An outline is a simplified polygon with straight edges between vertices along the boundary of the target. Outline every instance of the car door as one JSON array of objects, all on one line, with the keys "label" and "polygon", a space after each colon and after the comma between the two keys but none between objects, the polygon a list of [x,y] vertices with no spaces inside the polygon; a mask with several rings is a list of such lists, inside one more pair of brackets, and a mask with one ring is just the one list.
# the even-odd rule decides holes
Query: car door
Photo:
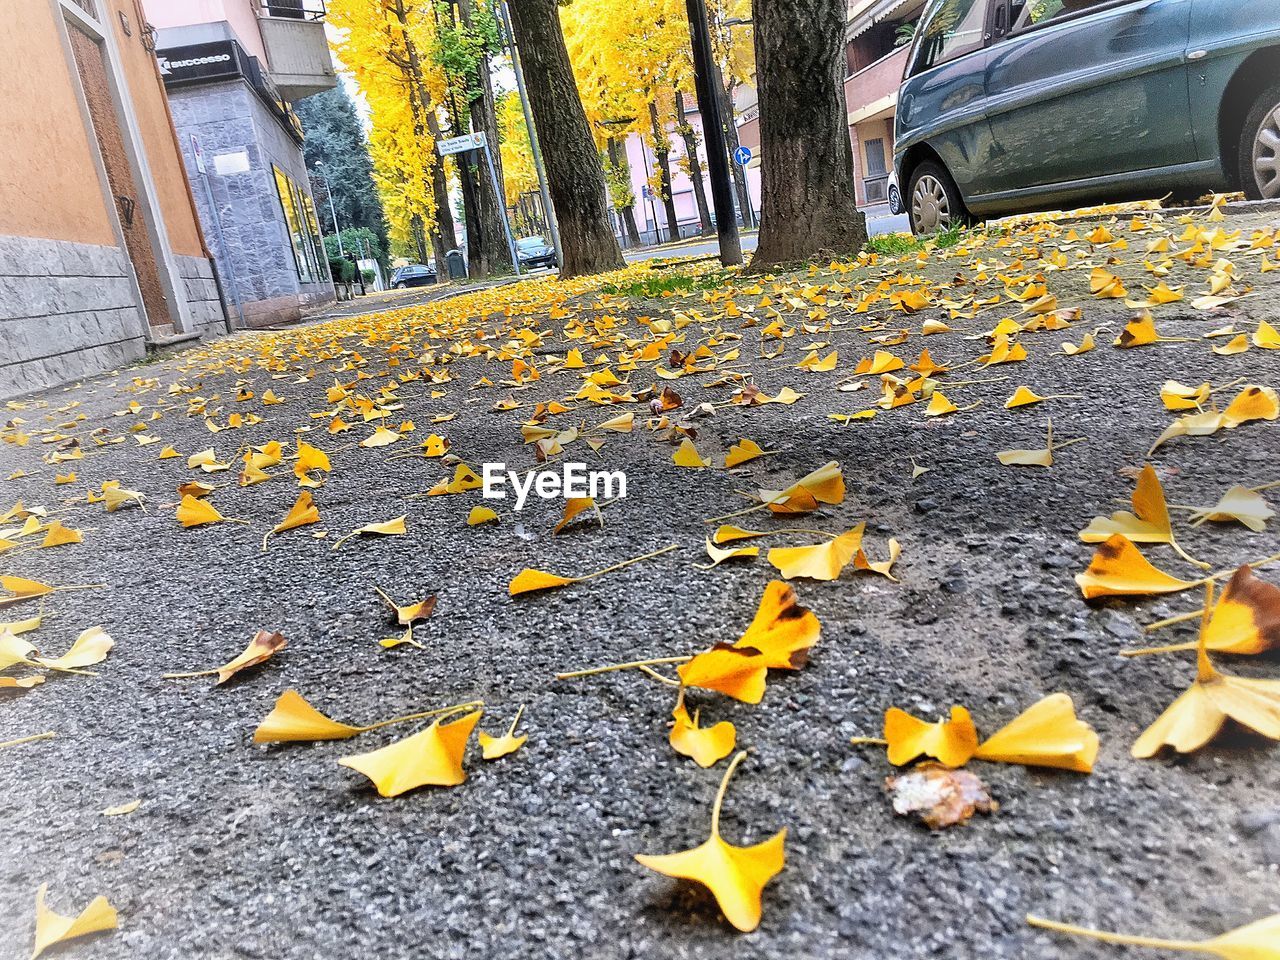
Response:
[{"label": "car door", "polygon": [[[936,0],[926,9],[917,26],[904,83],[899,91],[895,130],[895,155],[900,156],[914,144],[927,142],[938,154],[966,198],[988,169],[987,157],[991,147],[991,135],[985,118],[984,85],[990,35],[990,15],[993,5],[1007,0]],[[901,185],[905,191],[910,189],[910,183]]]},{"label": "car door", "polygon": [[1195,161],[1196,150],[1188,98],[1187,49],[1191,0],[1010,0],[1009,12],[991,48],[986,80],[986,106],[994,140],[993,161],[1000,192],[1007,193],[1102,178]]}]

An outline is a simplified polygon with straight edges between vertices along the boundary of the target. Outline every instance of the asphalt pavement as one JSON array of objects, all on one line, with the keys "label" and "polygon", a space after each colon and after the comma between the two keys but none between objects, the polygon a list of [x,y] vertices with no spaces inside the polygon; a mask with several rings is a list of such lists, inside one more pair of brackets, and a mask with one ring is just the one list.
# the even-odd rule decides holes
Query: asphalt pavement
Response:
[{"label": "asphalt pavement", "polygon": [[[1238,734],[1186,758],[1133,761],[1128,746],[1194,676],[1187,656],[1120,659],[1119,648],[1143,642],[1142,624],[1195,607],[1197,596],[1086,605],[1072,579],[1093,554],[1076,532],[1125,503],[1152,441],[1172,419],[1157,396],[1163,381],[1280,384],[1280,350],[1216,354],[1207,332],[1277,322],[1278,272],[1260,273],[1258,251],[1218,249],[1199,267],[1175,260],[1166,279],[1187,298],[1155,309],[1164,343],[1124,351],[1110,345],[1135,309],[1089,295],[1091,263],[1116,271],[1136,297],[1156,280],[1142,265],[1151,236],[1121,216],[1107,226],[1125,250],[1082,239],[1098,222],[1018,233],[828,275],[739,280],[734,318],[717,299],[599,300],[591,288],[541,280],[442,303],[234,338],[28,399],[3,413],[27,444],[0,443],[0,514],[19,499],[84,532],[84,543],[0,554],[0,572],[62,585],[106,584],[0,609],[0,620],[45,614],[32,642],[60,654],[85,627],[101,623],[116,645],[94,676],[54,676],[28,693],[0,693],[0,741],[53,730],[55,738],[0,750],[0,959],[31,955],[35,887],[49,882],[49,906],[70,915],[101,893],[120,911],[120,930],[71,945],[56,956],[95,958],[484,958],[852,958],[856,960],[1119,960],[1123,950],[1029,930],[1025,913],[1162,937],[1211,936],[1280,910],[1280,801],[1272,743]],[[900,540],[899,582],[849,570],[836,582],[795,581],[798,597],[822,622],[822,638],[803,670],[771,678],[760,706],[692,694],[704,724],[729,718],[749,755],[731,785],[721,824],[726,840],[755,844],[786,826],[786,867],[765,890],[763,923],[750,935],[732,930],[704,890],[644,870],[633,855],[681,851],[704,840],[724,763],[703,771],[667,745],[673,691],[634,672],[556,682],[557,671],[694,652],[741,635],[775,570],[763,556],[702,570],[707,518],[743,507],[736,489],[780,488],[831,459],[843,465],[848,498],[805,519],[746,516],[738,523],[843,530],[864,519],[872,560]],[[418,497],[451,471],[436,461],[394,456],[441,432],[467,463],[534,464],[519,428],[538,402],[568,399],[591,371],[555,371],[546,359],[578,346],[642,390],[655,381],[716,412],[693,423],[699,453],[713,460],[744,436],[771,453],[735,471],[680,468],[645,420],[648,405],[569,403],[557,429],[634,411],[635,433],[608,436],[597,457],[578,440],[568,452],[629,476],[627,497],[604,509],[604,522],[552,534],[562,505],[540,500],[492,525],[467,526],[479,494]],[[931,720],[961,702],[987,733],[1051,691],[1067,692],[1103,742],[1093,775],[975,762],[1001,809],[937,834],[897,817],[884,797],[885,755],[848,739],[877,733],[891,704]],[[936,304],[915,314],[855,312],[858,289],[949,283],[945,297],[1005,290],[1002,277],[1036,277],[1083,318],[1061,331],[1026,334],[1027,362],[942,375],[943,388],[964,411],[932,419],[915,404],[842,425],[828,415],[869,409],[879,384],[844,393],[857,361],[879,349],[959,363],[980,352],[972,336],[1024,311],[1008,300],[967,320]],[[522,705],[523,749],[491,763],[471,744],[465,784],[383,799],[337,758],[389,744],[421,727],[379,729],[348,741],[254,747],[252,730],[289,687],[335,719],[356,724],[483,697],[482,730],[501,734]],[[1172,503],[1209,504],[1233,485],[1280,481],[1280,423],[1254,422],[1214,436],[1174,439],[1153,456]],[[333,470],[314,494],[322,522],[261,540],[299,494],[288,460],[252,487],[234,483],[247,446],[303,439],[330,452]],[[649,341],[655,318],[737,360],[668,382],[646,361],[627,374],[617,345],[592,349],[582,330]],[[416,428],[391,447],[359,447],[374,427],[343,410],[354,429],[331,436],[335,382],[370,397],[422,366],[452,377],[402,382],[390,425]],[[1278,550],[1275,533],[1213,523],[1192,529],[1178,516],[1181,544],[1219,569]],[[673,543],[679,551],[562,589],[511,598],[507,583],[525,566],[576,576]],[[161,679],[229,661],[259,628],[282,631],[289,646],[231,681]],[[175,518],[178,486],[196,479],[216,485],[209,501],[234,522],[183,530]],[[437,596],[435,613],[414,632],[423,647],[378,645],[399,632],[374,587],[403,602]],[[787,386],[804,395],[795,405],[735,406],[710,382],[726,371],[748,374],[770,396]],[[1060,440],[1081,437],[1047,469],[1002,467],[997,451],[1042,446],[1049,417]],[[1213,309],[1193,308],[1215,259],[1233,259],[1242,298]],[[542,379],[506,386],[525,322],[542,334],[531,353]],[[1248,237],[1280,226],[1274,211],[1194,223]],[[145,511],[82,502],[106,480],[146,494]],[[404,514],[408,533],[332,545],[342,533]],[[770,308],[795,332],[782,356],[760,357]],[[812,342],[840,352],[833,372],[796,369]],[[1018,384],[1059,398],[1025,410],[1003,406]],[[1275,659],[1224,662],[1239,675],[1280,677]],[[1189,578],[1194,572],[1165,547],[1145,548],[1153,563]],[[189,470],[187,457],[212,446],[228,472]],[[1060,349],[1092,330],[1099,346],[1076,357]],[[83,459],[45,463],[71,436]],[[924,319],[950,319],[952,332],[921,338]],[[910,334],[902,346],[872,342],[900,327]],[[1161,634],[1169,643],[1195,635],[1186,624]],[[102,810],[137,800],[134,813],[104,817]],[[231,413],[261,417],[227,429]]]}]

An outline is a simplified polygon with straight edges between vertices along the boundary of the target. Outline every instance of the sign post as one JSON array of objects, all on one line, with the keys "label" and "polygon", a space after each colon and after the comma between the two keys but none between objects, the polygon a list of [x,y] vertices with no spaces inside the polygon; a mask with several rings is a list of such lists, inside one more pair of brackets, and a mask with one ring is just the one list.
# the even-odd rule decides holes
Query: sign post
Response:
[{"label": "sign post", "polygon": [[517,276],[521,275],[520,266],[515,242],[507,214],[505,200],[501,194],[486,134],[482,131],[436,141],[436,146],[440,156],[457,155],[477,150],[483,152],[497,201],[501,206],[503,223],[514,271]]}]

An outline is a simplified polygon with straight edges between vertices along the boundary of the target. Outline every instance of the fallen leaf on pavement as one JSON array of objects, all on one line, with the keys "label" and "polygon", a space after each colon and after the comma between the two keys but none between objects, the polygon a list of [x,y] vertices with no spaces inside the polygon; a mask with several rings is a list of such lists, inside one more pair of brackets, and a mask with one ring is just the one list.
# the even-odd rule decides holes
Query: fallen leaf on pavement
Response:
[{"label": "fallen leaf on pavement", "polygon": [[455,786],[465,782],[466,776],[462,762],[468,740],[482,713],[480,709],[445,724],[442,716],[424,730],[375,751],[339,758],[338,763],[364,775],[372,781],[381,797],[394,797],[424,785]]},{"label": "fallen leaf on pavement", "polygon": [[721,721],[708,728],[700,728],[698,710],[691,719],[684,705],[683,692],[673,712],[673,724],[669,736],[669,743],[678,754],[692,758],[700,767],[708,768],[733,752],[736,740],[736,728],[728,721]]},{"label": "fallen leaf on pavement", "polygon": [[1131,498],[1134,512],[1121,511],[1113,513],[1110,518],[1095,517],[1079,535],[1082,541],[1088,543],[1100,543],[1120,533],[1133,543],[1157,543],[1169,545],[1190,563],[1205,566],[1187,555],[1177,543],[1173,533],[1164,492],[1157,473],[1149,463],[1141,472]]},{"label": "fallen leaf on pavement", "polygon": [[312,706],[296,689],[290,688],[280,695],[271,711],[254,730],[253,743],[300,742],[346,739],[359,734],[395,724],[417,720],[447,712],[457,712],[458,706],[400,716],[366,725],[350,725],[333,720]]},{"label": "fallen leaf on pavement", "polygon": [[46,882],[37,889],[36,897],[35,942],[31,960],[35,960],[50,947],[72,939],[95,933],[118,929],[117,913],[104,896],[95,897],[76,917],[67,917],[54,912],[46,907],[45,902],[48,886]]},{"label": "fallen leaf on pavement", "polygon": [[743,750],[736,755],[726,771],[713,807],[710,837],[698,847],[668,855],[636,855],[637,861],[650,869],[667,876],[701,883],[712,893],[728,921],[741,932],[749,932],[758,926],[762,912],[761,899],[763,889],[785,864],[785,828],[764,842],[748,847],[740,847],[724,842],[719,831],[720,813],[731,776],[746,754]]},{"label": "fallen leaf on pavement", "polygon": [[1088,724],[1076,718],[1072,699],[1062,692],[1045,697],[1024,711],[978,746],[973,756],[981,760],[1065,769],[1085,773],[1091,773],[1099,747],[1098,735]]},{"label": "fallen leaf on pavement", "polygon": [[1275,513],[1258,493],[1250,489],[1237,485],[1230,488],[1215,506],[1194,510],[1190,521],[1193,526],[1197,526],[1207,521],[1222,522],[1237,521],[1255,532],[1265,531],[1266,521],[1274,517]]},{"label": "fallen leaf on pavement", "polygon": [[369,524],[358,528],[340,538],[332,545],[331,550],[336,550],[346,542],[358,536],[365,536],[378,535],[387,536],[404,535],[406,531],[406,514],[388,521]]},{"label": "fallen leaf on pavement", "polygon": [[1113,933],[1052,921],[1028,914],[1025,921],[1031,926],[1063,934],[1099,940],[1114,944],[1144,947],[1165,951],[1191,952],[1215,955],[1223,960],[1277,960],[1280,956],[1280,914],[1273,915],[1214,938],[1198,941],[1176,940]]},{"label": "fallen leaf on pavement", "polygon": [[277,534],[303,526],[317,523],[320,519],[318,509],[314,504],[311,493],[304,489],[299,495],[295,503],[283,520],[263,537],[263,550],[267,545],[267,538],[272,534]]},{"label": "fallen leaf on pavement", "polygon": [[687,468],[703,468],[709,466],[708,462],[703,459],[690,439],[685,438],[679,447],[672,455],[672,459],[676,466]]},{"label": "fallen leaf on pavement", "polygon": [[1197,648],[1197,675],[1195,680],[1134,743],[1130,753],[1136,758],[1151,758],[1165,745],[1182,754],[1195,751],[1213,739],[1230,718],[1241,726],[1273,740],[1280,740],[1280,681],[1245,678],[1221,673],[1210,662],[1206,646],[1209,611],[1213,605],[1213,581],[1206,585],[1206,601]]},{"label": "fallen leaf on pavement", "polygon": [[963,706],[951,706],[950,719],[929,723],[919,719],[896,707],[888,708],[884,720],[884,738],[887,742],[889,762],[900,767],[921,756],[933,757],[948,767],[961,767],[972,757],[978,746],[978,734],[968,711]]},{"label": "fallen leaf on pavement", "polygon": [[1107,596],[1148,595],[1179,592],[1198,585],[1203,581],[1185,581],[1167,574],[1153,566],[1127,537],[1117,533],[1098,546],[1089,565],[1083,573],[1074,576],[1086,600]]},{"label": "fallen leaf on pavement", "polygon": [[768,661],[764,654],[754,648],[718,643],[710,649],[696,655],[678,667],[677,672],[683,685],[713,690],[747,703],[755,704],[760,702],[765,691]]},{"label": "fallen leaf on pavement", "polygon": [[759,554],[760,546],[749,546],[725,549],[717,548],[709,537],[705,542],[705,548],[712,563],[707,564],[694,564],[695,568],[704,570],[713,568],[727,560],[737,558],[756,558]]},{"label": "fallen leaf on pavement", "polygon": [[601,527],[603,527],[603,517],[595,500],[591,497],[572,497],[566,499],[564,513],[553,531],[553,535],[557,535],[584,513],[593,510],[596,519]]},{"label": "fallen leaf on pavement", "polygon": [[977,776],[966,770],[952,769],[934,762],[923,762],[910,771],[885,778],[885,789],[890,794],[894,811],[901,816],[914,816],[932,830],[939,830],[966,823],[975,812],[992,813],[998,809],[998,805],[990,796],[985,785]]},{"label": "fallen leaf on pavement", "polygon": [[233,676],[244,669],[263,663],[288,644],[287,640],[281,633],[259,630],[244,651],[227,663],[220,667],[199,671],[167,674],[163,675],[163,679],[175,679],[206,676],[216,674],[218,678],[217,685],[223,684]]},{"label": "fallen leaf on pavement", "polygon": [[524,593],[559,587],[592,579],[635,563],[654,558],[679,548],[677,543],[653,552],[626,560],[595,572],[576,577],[566,577],[530,568],[523,569],[513,578],[509,585],[509,595],[514,596]]},{"label": "fallen leaf on pavement", "polygon": [[837,579],[860,548],[865,525],[864,521],[852,529],[823,543],[808,546],[771,548],[766,557],[788,580],[798,577],[829,581]]},{"label": "fallen leaf on pavement", "polygon": [[120,816],[127,815],[137,810],[142,803],[141,799],[137,799],[120,805],[110,807],[102,811],[102,816]]},{"label": "fallen leaf on pavement", "polygon": [[374,590],[384,602],[396,615],[398,624],[408,626],[420,620],[424,620],[430,616],[436,605],[436,597],[432,595],[423,600],[401,606],[397,604],[383,591],[375,585]]},{"label": "fallen leaf on pavement", "polygon": [[522,747],[527,741],[527,735],[515,736],[515,731],[524,710],[523,704],[518,710],[510,726],[505,734],[497,737],[492,736],[481,730],[478,734],[478,741],[481,747],[483,760],[495,760],[513,753]]},{"label": "fallen leaf on pavement", "polygon": [[34,657],[34,662],[51,669],[62,671],[73,671],[102,662],[106,658],[114,643],[113,639],[98,625],[87,629],[81,633],[68,651],[60,657],[54,658]]},{"label": "fallen leaf on pavement", "polygon": [[744,438],[731,446],[726,456],[725,463],[727,469],[750,461],[765,455],[766,452],[751,440]]},{"label": "fallen leaf on pavement", "polygon": [[821,625],[815,613],[798,603],[794,589],[782,581],[774,580],[767,585],[756,612],[747,629],[734,645],[738,648],[757,652],[762,656],[766,667],[773,669],[799,669],[806,663],[809,650],[821,639]]}]

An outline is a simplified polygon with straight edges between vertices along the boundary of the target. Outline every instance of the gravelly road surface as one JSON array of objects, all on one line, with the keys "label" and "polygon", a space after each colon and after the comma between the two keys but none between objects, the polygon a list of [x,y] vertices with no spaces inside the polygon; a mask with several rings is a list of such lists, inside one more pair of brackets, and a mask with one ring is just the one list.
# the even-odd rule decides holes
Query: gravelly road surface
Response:
[{"label": "gravelly road surface", "polygon": [[[103,624],[117,645],[95,678],[61,677],[0,704],[0,740],[53,729],[57,738],[0,752],[0,958],[30,955],[34,887],[48,881],[52,907],[69,914],[102,892],[121,910],[120,931],[65,948],[68,958],[385,958],[1104,958],[1124,951],[1029,931],[1024,913],[1167,936],[1212,935],[1280,910],[1280,796],[1270,743],[1234,735],[1189,758],[1131,761],[1128,745],[1192,679],[1186,656],[1122,660],[1116,650],[1140,639],[1140,624],[1195,606],[1195,596],[1086,606],[1071,579],[1092,554],[1075,536],[1092,516],[1118,510],[1151,443],[1170,420],[1157,395],[1163,380],[1280,383],[1280,350],[1216,356],[1203,332],[1276,316],[1277,273],[1257,276],[1258,257],[1231,254],[1258,293],[1213,316],[1176,303],[1156,311],[1162,334],[1196,339],[1121,352],[1109,343],[1132,309],[1089,299],[1087,268],[1048,274],[1061,305],[1083,304],[1085,319],[1070,330],[1025,334],[1029,362],[951,377],[1004,379],[947,392],[970,411],[931,421],[909,406],[842,427],[826,415],[866,408],[872,396],[833,388],[872,347],[857,321],[817,335],[799,332],[782,358],[742,362],[768,394],[788,385],[807,395],[792,407],[724,408],[699,426],[698,450],[715,457],[743,435],[776,452],[736,472],[679,470],[647,431],[608,439],[600,458],[629,476],[628,498],[605,509],[606,525],[550,536],[560,505],[532,501],[517,521],[470,529],[463,521],[479,494],[407,500],[444,474],[439,464],[353,446],[368,428],[331,438],[309,413],[323,410],[335,360],[293,360],[285,379],[251,364],[209,373],[213,361],[294,345],[317,328],[231,342],[44,395],[51,407],[5,411],[33,431],[85,412],[77,436],[103,426],[116,436],[136,418],[112,416],[132,399],[165,413],[150,429],[185,458],[156,461],[160,445],[87,446],[77,484],[54,488],[45,444],[0,445],[0,478],[2,512],[15,498],[48,506],[86,534],[84,544],[0,557],[0,570],[59,584],[108,582],[108,589],[54,594],[35,642],[56,653],[88,625]],[[750,756],[737,773],[723,815],[725,837],[746,844],[788,826],[787,867],[765,891],[763,924],[749,936],[729,928],[705,892],[644,870],[632,854],[670,852],[702,842],[723,764],[703,771],[666,744],[670,691],[632,673],[556,683],[557,670],[694,651],[741,634],[774,570],[763,558],[701,571],[704,518],[739,507],[735,487],[780,487],[831,458],[841,462],[850,495],[805,524],[837,531],[865,517],[873,555],[891,535],[904,545],[896,583],[864,574],[795,585],[824,628],[806,669],[772,680],[759,707],[700,696],[704,720],[732,719]],[[1103,743],[1092,776],[974,763],[1001,810],[937,835],[895,817],[883,795],[884,753],[847,744],[853,734],[876,734],[890,704],[930,718],[961,702],[988,733],[1043,695],[1063,690]],[[335,758],[389,743],[410,730],[390,728],[350,741],[262,748],[249,744],[252,729],[289,686],[335,718],[359,723],[481,696],[489,706],[481,728],[500,733],[522,703],[528,746],[500,762],[482,763],[473,743],[465,785],[382,799]],[[333,452],[334,472],[316,495],[328,541],[298,530],[259,544],[296,497],[292,476],[236,489],[233,464],[212,501],[241,524],[181,530],[172,509],[189,454],[211,445],[224,457],[315,424],[307,439]],[[442,398],[415,382],[399,392],[420,441],[435,414],[459,413],[441,426],[466,461],[529,464],[515,414],[488,411],[509,389],[469,390],[483,372],[498,381],[510,365],[459,359]],[[1173,440],[1154,455],[1172,502],[1210,504],[1230,486],[1280,480],[1280,424],[1254,423],[1213,437]],[[1220,568],[1276,552],[1275,532],[1182,525],[1184,547]],[[292,641],[274,660],[222,687],[159,675],[221,664],[264,626]],[[506,584],[521,567],[583,573],[674,542],[680,551],[583,584],[512,599]],[[428,649],[378,647],[392,629],[373,585],[403,600],[438,594],[437,611],[417,633]],[[1001,307],[892,350],[959,361],[977,355],[980,342],[961,339],[1016,311]],[[228,412],[253,409],[264,422],[215,435],[167,387],[181,380]],[[999,466],[996,450],[1040,446],[1050,413],[1061,438],[1085,436],[1046,471]],[[148,495],[147,513],[60,502],[112,478]],[[972,256],[1010,266],[1020,244],[907,267],[935,279],[979,273]],[[409,535],[329,546],[343,531],[406,512]],[[839,370],[821,375],[793,369],[809,340],[828,340],[841,351]],[[527,405],[578,389],[572,373],[552,373],[514,396]],[[1016,411],[1002,407],[1016,385],[1081,396]],[[696,375],[673,384],[692,403],[728,398]],[[1058,347],[1105,322],[1096,351],[1070,359]],[[281,407],[232,401],[237,383],[287,398]],[[387,345],[355,336],[339,346],[360,351],[380,373]],[[630,315],[665,316],[688,301],[661,300],[627,306]],[[1177,264],[1168,280],[1200,294],[1205,272]],[[1275,660],[1225,663],[1242,675],[1280,677]],[[1275,214],[1233,216],[1226,229],[1275,228]],[[1164,547],[1147,549],[1159,566],[1188,577],[1192,570]],[[1135,233],[1120,275],[1140,277],[1143,238]],[[544,322],[548,350],[563,354],[562,322]],[[599,421],[614,412],[585,406],[560,422]],[[102,809],[141,798],[133,815],[103,818]],[[845,285],[880,272],[884,265],[838,276]],[[746,329],[742,356],[756,353],[756,329]],[[130,393],[132,378],[155,378],[150,388]]]}]

